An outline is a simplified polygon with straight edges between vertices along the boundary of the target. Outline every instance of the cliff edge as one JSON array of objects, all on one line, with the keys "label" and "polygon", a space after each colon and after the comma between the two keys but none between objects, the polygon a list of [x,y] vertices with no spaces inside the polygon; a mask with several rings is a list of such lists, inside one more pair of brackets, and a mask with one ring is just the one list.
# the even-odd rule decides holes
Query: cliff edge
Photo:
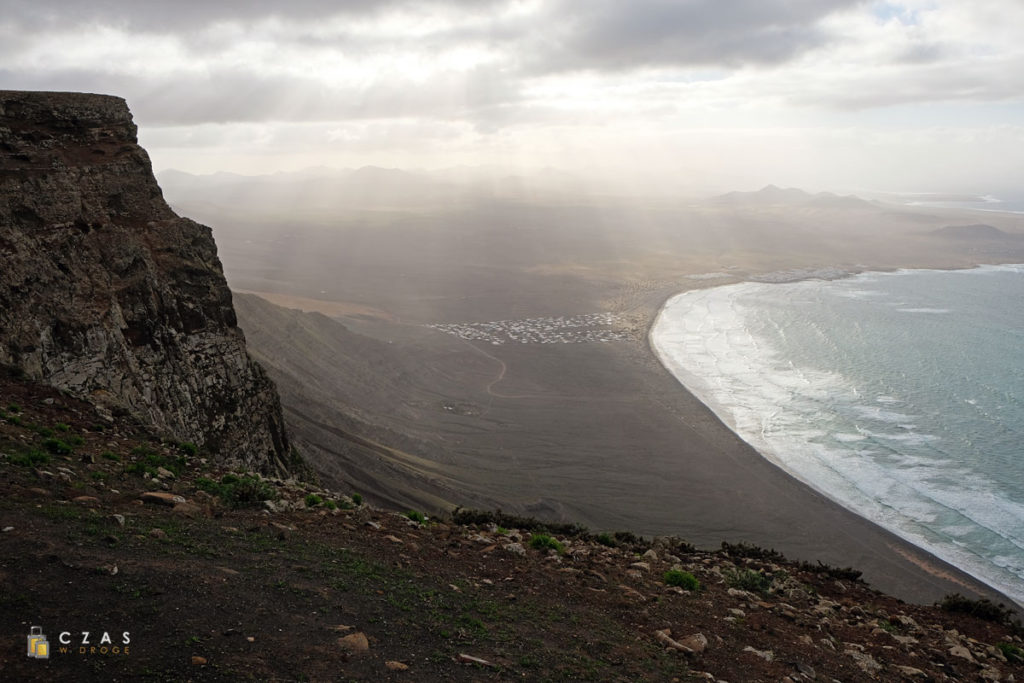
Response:
[{"label": "cliff edge", "polygon": [[277,391],[258,364],[248,356],[210,229],[171,211],[155,179],[147,153],[137,143],[136,128],[124,99],[92,94],[0,91],[0,304],[0,363],[92,403],[108,415],[130,414],[164,434],[208,448],[224,464],[280,474],[288,469],[289,451]]}]

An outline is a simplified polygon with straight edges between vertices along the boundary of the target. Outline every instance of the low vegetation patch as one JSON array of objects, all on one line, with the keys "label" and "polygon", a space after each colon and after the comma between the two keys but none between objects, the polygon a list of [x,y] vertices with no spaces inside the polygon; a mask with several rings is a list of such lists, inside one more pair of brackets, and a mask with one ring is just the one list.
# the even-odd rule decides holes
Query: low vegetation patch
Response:
[{"label": "low vegetation patch", "polygon": [[726,582],[729,587],[747,591],[764,595],[768,593],[772,583],[771,577],[766,575],[762,572],[748,569],[738,569],[735,570],[723,572],[723,576]]},{"label": "low vegetation patch", "polygon": [[29,467],[41,465],[50,462],[51,456],[46,452],[36,449],[30,450],[10,455],[8,459],[12,464]]},{"label": "low vegetation patch", "polygon": [[859,582],[863,572],[850,567],[841,568],[828,565],[819,561],[814,564],[805,561],[798,564],[801,570],[817,574],[822,574],[831,578],[839,580],[855,581]]},{"label": "low vegetation patch", "polygon": [[427,517],[422,513],[418,511],[414,510],[410,510],[405,513],[405,515],[407,518],[418,523],[422,525],[427,523]]},{"label": "low vegetation patch", "polygon": [[73,452],[73,446],[60,439],[52,438],[48,438],[44,440],[43,445],[49,452],[58,455],[67,455]]},{"label": "low vegetation patch", "polygon": [[976,600],[967,598],[958,593],[954,593],[946,596],[936,604],[945,612],[965,614],[998,624],[1015,625],[1017,629],[1021,629],[1020,622],[1014,620],[1014,612],[1001,603],[997,604],[986,598]]},{"label": "low vegetation patch", "polygon": [[670,586],[676,586],[688,591],[696,591],[700,589],[700,584],[698,579],[692,574],[688,572],[676,569],[672,569],[665,572],[663,578],[666,584]]},{"label": "low vegetation patch", "polygon": [[500,509],[495,511],[484,511],[456,508],[452,513],[452,521],[457,524],[464,525],[492,525],[520,529],[526,531],[533,531],[570,537],[590,537],[590,532],[586,527],[576,524],[564,524],[544,522],[535,518],[525,517],[503,513]]},{"label": "low vegetation patch", "polygon": [[561,554],[565,552],[565,545],[553,537],[546,534],[532,534],[528,544],[533,548],[540,550],[554,550]]},{"label": "low vegetation patch", "polygon": [[184,456],[174,457],[160,454],[146,446],[137,446],[131,450],[132,455],[136,457],[136,461],[128,465],[125,469],[127,473],[140,475],[147,473],[153,476],[157,475],[158,468],[163,468],[173,473],[176,477],[181,475],[187,464]]},{"label": "low vegetation patch", "polygon": [[305,496],[305,503],[307,507],[315,507],[321,505],[323,501],[322,497],[314,493],[310,493]]},{"label": "low vegetation patch", "polygon": [[200,477],[195,480],[196,487],[220,498],[225,505],[236,508],[257,505],[267,500],[276,500],[279,494],[274,487],[261,479],[254,477],[237,475],[229,473],[225,475],[218,481],[205,477]]},{"label": "low vegetation patch", "polygon": [[746,558],[778,563],[787,561],[784,555],[773,549],[767,549],[754,545],[741,542],[736,544],[733,544],[723,541],[721,545],[722,551],[729,556],[735,558]]},{"label": "low vegetation patch", "polygon": [[1024,651],[1018,646],[1012,643],[1004,642],[999,642],[995,645],[1009,661],[1024,662]]}]

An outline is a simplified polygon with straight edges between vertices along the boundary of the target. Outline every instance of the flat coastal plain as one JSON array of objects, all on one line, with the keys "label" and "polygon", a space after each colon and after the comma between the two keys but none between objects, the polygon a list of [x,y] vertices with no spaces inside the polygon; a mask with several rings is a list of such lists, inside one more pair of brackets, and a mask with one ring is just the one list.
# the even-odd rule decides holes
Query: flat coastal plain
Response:
[{"label": "flat coastal plain", "polygon": [[[912,602],[930,602],[952,592],[1005,598],[954,568],[839,506],[768,462],[737,436],[660,365],[649,344],[648,331],[664,301],[683,290],[751,279],[785,280],[900,267],[968,267],[978,263],[1024,261],[1020,216],[991,215],[997,236],[941,233],[945,227],[977,223],[977,214],[930,211],[811,195],[792,201],[750,193],[699,206],[647,209],[631,214],[556,206],[471,208],[456,214],[395,218],[386,228],[306,229],[285,260],[274,246],[281,235],[269,224],[256,228],[226,214],[191,215],[214,226],[250,349],[277,382],[296,443],[324,478],[391,505],[439,511],[459,504],[648,535],[677,535],[702,548],[741,542],[777,549],[793,559],[859,568],[872,586]],[[619,221],[635,226],[619,235],[605,224]],[[419,251],[435,258],[419,262],[410,255]],[[487,229],[459,230],[460,221]]]}]

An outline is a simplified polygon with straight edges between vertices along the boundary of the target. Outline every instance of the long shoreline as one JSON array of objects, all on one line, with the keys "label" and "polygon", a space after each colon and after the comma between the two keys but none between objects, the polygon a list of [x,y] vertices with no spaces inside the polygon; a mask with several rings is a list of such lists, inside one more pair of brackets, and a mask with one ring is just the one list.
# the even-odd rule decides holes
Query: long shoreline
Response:
[{"label": "long shoreline", "polygon": [[1024,266],[1024,264],[1004,264],[981,264],[960,268],[928,268],[858,269],[854,270],[836,269],[821,269],[802,275],[797,271],[780,271],[763,276],[747,276],[707,287],[694,287],[683,289],[665,297],[651,321],[647,336],[647,347],[667,373],[675,379],[683,390],[706,407],[724,427],[750,447],[760,457],[783,474],[827,499],[850,514],[894,537],[934,560],[930,562],[894,545],[889,548],[930,575],[970,588],[969,583],[962,580],[966,577],[985,586],[1020,610],[1024,610],[1024,602],[1009,596],[1008,588],[1000,588],[992,579],[943,557],[942,548],[929,547],[927,543],[898,528],[891,528],[865,515],[817,482],[805,478],[772,455],[763,451],[745,437],[732,422],[725,408],[709,396],[683,381],[686,377],[700,381],[698,377],[678,363],[659,347],[654,332],[669,306],[680,297],[696,291],[748,284],[790,284],[807,280],[832,281],[873,273],[888,274],[907,272],[951,272],[1005,266]]}]

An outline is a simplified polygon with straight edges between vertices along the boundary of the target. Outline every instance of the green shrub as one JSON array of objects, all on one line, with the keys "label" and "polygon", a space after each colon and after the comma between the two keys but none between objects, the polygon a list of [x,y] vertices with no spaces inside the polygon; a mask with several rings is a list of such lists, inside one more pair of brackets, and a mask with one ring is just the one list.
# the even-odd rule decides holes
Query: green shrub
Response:
[{"label": "green shrub", "polygon": [[305,503],[307,507],[315,507],[323,503],[323,499],[318,495],[314,493],[309,493],[305,498]]},{"label": "green shrub", "polygon": [[723,541],[721,545],[723,551],[731,557],[738,558],[747,558],[773,562],[782,562],[786,561],[784,555],[773,549],[765,549],[758,546],[741,542],[737,544],[732,544]]},{"label": "green shrub", "polygon": [[618,544],[614,537],[610,533],[604,532],[599,534],[595,537],[595,541],[599,544],[608,547],[616,547]]},{"label": "green shrub", "polygon": [[11,403],[7,406],[7,410],[12,413],[21,413],[21,407],[17,404]]},{"label": "green shrub", "polygon": [[740,569],[724,572],[723,575],[728,586],[738,589],[760,594],[766,594],[771,587],[772,579],[761,572],[748,569]]},{"label": "green shrub", "polygon": [[338,507],[337,503],[333,500],[329,499],[324,502],[324,507],[329,510],[336,510]]},{"label": "green shrub", "polygon": [[999,642],[995,645],[1009,661],[1024,662],[1024,651],[1018,646],[1012,643],[1004,642]]},{"label": "green shrub", "polygon": [[156,476],[158,468],[162,467],[173,473],[177,477],[181,475],[187,464],[185,458],[181,456],[174,458],[160,454],[145,446],[137,446],[130,452],[137,457],[137,461],[127,466],[125,472],[141,475],[148,472],[151,476]]},{"label": "green shrub", "polygon": [[534,518],[517,516],[504,513],[500,510],[492,511],[483,511],[467,509],[457,507],[451,514],[451,519],[455,524],[464,525],[484,525],[493,524],[505,527],[540,533],[555,534],[565,537],[577,538],[590,536],[587,528],[576,524],[566,524],[546,522]]},{"label": "green shrub", "polygon": [[426,524],[428,518],[424,514],[415,510],[410,510],[405,513],[405,515],[407,518],[420,524]]},{"label": "green shrub", "polygon": [[246,476],[242,477],[230,473],[224,475],[219,482],[206,477],[199,477],[194,481],[197,488],[219,497],[224,504],[234,508],[256,505],[266,500],[275,500],[278,496],[276,489],[271,485],[259,478]]},{"label": "green shrub", "polygon": [[64,423],[58,423],[55,425],[55,429],[62,432],[67,432],[70,430],[70,426],[68,424]]},{"label": "green shrub", "polygon": [[55,433],[52,429],[45,427],[39,427],[36,431],[41,437],[45,438],[49,438],[53,437]]},{"label": "green shrub", "polygon": [[73,452],[73,447],[61,440],[53,438],[49,438],[43,441],[44,447],[53,454],[62,455],[66,455]]},{"label": "green shrub", "polygon": [[177,447],[180,452],[186,456],[193,457],[197,455],[199,450],[197,446],[190,442],[177,443]]},{"label": "green shrub", "polygon": [[533,548],[540,550],[547,550],[551,549],[555,550],[560,554],[565,553],[565,546],[552,536],[545,534],[535,534],[530,535],[529,545]]},{"label": "green shrub", "polygon": [[78,435],[73,435],[68,438],[68,442],[73,446],[80,446],[85,444],[85,440],[82,436]]},{"label": "green shrub", "polygon": [[117,454],[110,451],[105,451],[100,454],[102,458],[117,462],[121,462],[121,456]]},{"label": "green shrub", "polygon": [[23,466],[34,466],[48,463],[51,459],[48,453],[35,449],[24,452],[13,454],[9,457],[9,461],[13,464]]},{"label": "green shrub", "polygon": [[358,493],[354,493],[351,495],[351,499],[354,505],[359,506],[363,503],[363,497]]},{"label": "green shrub", "polygon": [[986,598],[975,600],[969,599],[956,593],[944,597],[937,605],[946,612],[970,615],[988,621],[1000,624],[1012,624],[1014,613],[1001,603],[997,604]]},{"label": "green shrub", "polygon": [[680,587],[688,591],[695,591],[699,590],[700,586],[699,580],[692,574],[688,572],[676,569],[672,569],[665,572],[663,579],[667,585]]}]

